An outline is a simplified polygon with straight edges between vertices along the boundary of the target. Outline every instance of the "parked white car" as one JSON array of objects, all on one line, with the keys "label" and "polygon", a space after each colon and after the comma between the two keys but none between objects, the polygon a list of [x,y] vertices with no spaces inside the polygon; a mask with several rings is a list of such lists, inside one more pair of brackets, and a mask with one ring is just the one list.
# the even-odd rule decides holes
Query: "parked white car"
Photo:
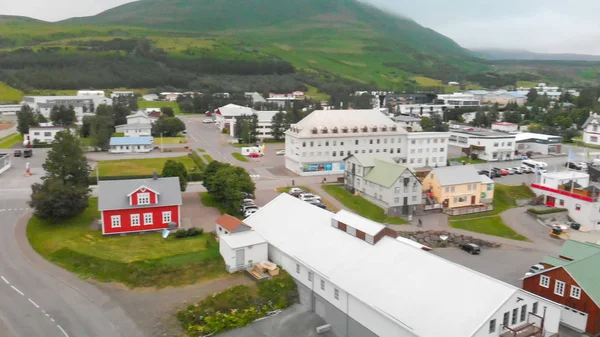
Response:
[{"label": "parked white car", "polygon": [[533,173],[534,171],[534,169],[528,166],[521,166],[521,169],[522,167],[524,173]]},{"label": "parked white car", "polygon": [[300,194],[299,199],[303,201],[312,201],[316,200],[320,201],[321,200],[320,196],[308,193],[303,193],[305,194]]},{"label": "parked white car", "polygon": [[285,150],[280,150],[276,152],[276,155],[279,155],[277,156],[281,155],[285,155]]},{"label": "parked white car", "polygon": [[294,188],[290,188],[289,193],[289,194],[300,193],[307,192],[303,189],[295,187],[292,187]]},{"label": "parked white car", "polygon": [[257,212],[258,210],[258,208],[251,208],[247,210],[244,213],[244,217],[248,217],[253,214]]},{"label": "parked white car", "polygon": [[214,123],[214,120],[210,118],[206,118],[208,119],[204,119],[202,122],[205,124],[210,124]]}]

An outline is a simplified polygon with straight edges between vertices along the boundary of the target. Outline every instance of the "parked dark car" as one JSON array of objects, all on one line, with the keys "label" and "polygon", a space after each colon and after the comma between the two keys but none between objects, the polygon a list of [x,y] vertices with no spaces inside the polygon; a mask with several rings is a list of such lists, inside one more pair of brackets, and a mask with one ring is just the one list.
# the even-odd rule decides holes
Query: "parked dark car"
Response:
[{"label": "parked dark car", "polygon": [[27,149],[23,151],[23,157],[25,158],[32,157],[32,151],[31,149]]},{"label": "parked dark car", "polygon": [[583,166],[581,164],[573,162],[567,162],[566,164],[565,162],[565,167],[569,167],[567,168],[577,170],[582,170],[583,168]]},{"label": "parked dark car", "polygon": [[499,171],[495,171],[492,169],[491,171],[485,170],[478,171],[479,175],[483,175],[487,176],[491,178],[495,178],[501,176],[501,172]]},{"label": "parked dark car", "polygon": [[476,255],[480,254],[481,251],[479,246],[475,244],[469,243],[465,243],[467,244],[461,244],[460,243],[459,248],[473,255]]},{"label": "parked dark car", "polygon": [[15,150],[14,153],[14,157],[21,157],[22,155],[22,151],[20,150]]},{"label": "parked dark car", "polygon": [[314,202],[308,202],[311,204],[320,208],[327,210],[327,209],[326,205],[322,203],[317,201],[312,201]]},{"label": "parked dark car", "polygon": [[581,226],[579,223],[575,222],[570,222],[569,224],[570,228],[575,230],[579,230]]},{"label": "parked dark car", "polygon": [[242,195],[244,199],[255,199],[254,195],[250,194],[246,192],[241,192]]}]

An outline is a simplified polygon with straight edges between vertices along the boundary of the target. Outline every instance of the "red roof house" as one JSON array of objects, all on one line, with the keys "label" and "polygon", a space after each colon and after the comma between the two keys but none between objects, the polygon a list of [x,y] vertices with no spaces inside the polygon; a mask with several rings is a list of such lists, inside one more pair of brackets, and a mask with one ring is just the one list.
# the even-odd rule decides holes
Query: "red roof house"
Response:
[{"label": "red roof house", "polygon": [[179,227],[181,219],[180,207],[182,204],[182,200],[178,176],[177,177],[157,178],[122,180],[102,181],[98,182],[99,195],[98,206],[101,216],[102,230],[104,235],[151,231],[157,231],[172,227]]},{"label": "red roof house", "polygon": [[241,232],[250,230],[252,228],[247,225],[237,218],[227,214],[224,214],[216,220],[216,232],[218,236]]}]

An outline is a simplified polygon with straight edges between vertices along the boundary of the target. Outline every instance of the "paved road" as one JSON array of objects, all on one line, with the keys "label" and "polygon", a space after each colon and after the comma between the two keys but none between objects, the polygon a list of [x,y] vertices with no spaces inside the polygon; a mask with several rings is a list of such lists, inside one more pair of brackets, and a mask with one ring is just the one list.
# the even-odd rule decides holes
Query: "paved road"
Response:
[{"label": "paved road", "polygon": [[39,181],[42,173],[40,160],[34,155],[31,166],[34,176],[24,177],[25,162],[16,157],[14,167],[0,176],[0,228],[3,232],[0,236],[0,333],[3,337],[43,336],[54,337],[77,336],[95,337],[118,336],[142,336],[136,325],[119,305],[101,292],[94,286],[43,259],[33,251],[27,240],[25,232],[29,211],[27,207],[31,183]]}]

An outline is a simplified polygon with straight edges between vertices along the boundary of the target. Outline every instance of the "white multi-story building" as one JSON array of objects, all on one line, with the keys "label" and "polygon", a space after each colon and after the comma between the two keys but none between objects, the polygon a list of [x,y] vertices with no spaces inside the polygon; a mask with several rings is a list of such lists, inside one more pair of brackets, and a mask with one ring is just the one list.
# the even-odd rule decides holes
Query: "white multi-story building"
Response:
[{"label": "white multi-story building", "polygon": [[111,94],[111,99],[119,98],[124,97],[134,97],[135,95],[136,94],[132,91],[113,91]]},{"label": "white multi-story building", "polygon": [[73,107],[75,111],[77,119],[81,120],[85,114],[95,113],[96,108],[100,105],[112,105],[112,100],[104,96],[92,95],[83,95],[81,96],[25,96],[23,99],[22,105],[27,104],[35,111],[43,115],[44,117],[49,118],[52,110],[55,106]]},{"label": "white multi-story building", "polygon": [[29,133],[26,138],[28,138],[30,144],[41,143],[52,143],[55,138],[57,133],[65,130],[65,128],[61,126],[42,126],[38,127],[29,127]]},{"label": "white multi-story building", "polygon": [[409,164],[414,168],[440,166],[446,166],[449,133],[437,132],[408,132],[378,110],[316,110],[286,131],[285,144],[286,155],[285,160],[286,168],[300,175],[342,174],[345,169],[344,158],[352,154],[379,154],[391,158],[400,163]]},{"label": "white multi-story building", "polygon": [[407,115],[412,116],[424,116],[426,117],[432,114],[436,113],[442,116],[447,106],[442,104],[435,105],[431,104],[400,104],[392,108],[395,114]]},{"label": "white multi-story building", "polygon": [[501,132],[486,130],[478,130],[472,131],[451,129],[449,144],[460,147],[464,149],[469,149],[471,154],[477,154],[478,158],[489,161],[500,161],[513,160],[516,146],[516,138],[515,134],[510,134]]},{"label": "white multi-story building", "polygon": [[476,107],[480,105],[480,100],[476,99],[474,94],[470,93],[455,93],[451,94],[441,94],[437,95],[437,99],[435,102],[439,104],[440,103],[444,105],[457,108],[462,107]]},{"label": "white multi-story building", "polygon": [[420,118],[404,115],[398,115],[391,118],[398,124],[398,126],[403,128],[410,132],[417,131],[422,131],[421,120]]},{"label": "white multi-story building", "polygon": [[136,123],[134,124],[128,124],[120,125],[115,127],[117,133],[123,133],[125,137],[136,137],[151,136],[152,125],[144,123]]},{"label": "white multi-story building", "polygon": [[[554,336],[558,331],[561,314],[561,305],[434,255],[409,240],[402,238],[385,226],[344,210],[334,213],[321,209],[283,193],[244,221],[249,226],[267,242],[269,260],[286,269],[297,285],[300,303],[324,319],[330,326],[337,337],[465,337]],[[243,236],[246,232],[230,234]],[[239,264],[246,262],[240,258]]]},{"label": "white multi-story building", "polygon": [[77,92],[77,96],[86,96],[97,97],[101,97],[105,98],[105,92],[102,90],[80,90]]},{"label": "white multi-story building", "polygon": [[229,104],[215,110],[215,124],[220,129],[227,128],[231,137],[234,137],[235,133],[235,126],[236,118],[243,116],[248,116],[257,115],[258,119],[258,139],[267,139],[272,138],[272,118],[280,111],[258,111],[249,107],[245,107],[233,104]]},{"label": "white multi-story building", "polygon": [[599,127],[600,121],[600,115],[590,112],[590,116],[587,119],[582,126],[583,130],[583,143],[591,145],[600,145],[600,131]]},{"label": "white multi-story building", "polygon": [[21,105],[17,104],[11,104],[9,105],[0,105],[0,114],[3,115],[14,115],[21,110]]}]

